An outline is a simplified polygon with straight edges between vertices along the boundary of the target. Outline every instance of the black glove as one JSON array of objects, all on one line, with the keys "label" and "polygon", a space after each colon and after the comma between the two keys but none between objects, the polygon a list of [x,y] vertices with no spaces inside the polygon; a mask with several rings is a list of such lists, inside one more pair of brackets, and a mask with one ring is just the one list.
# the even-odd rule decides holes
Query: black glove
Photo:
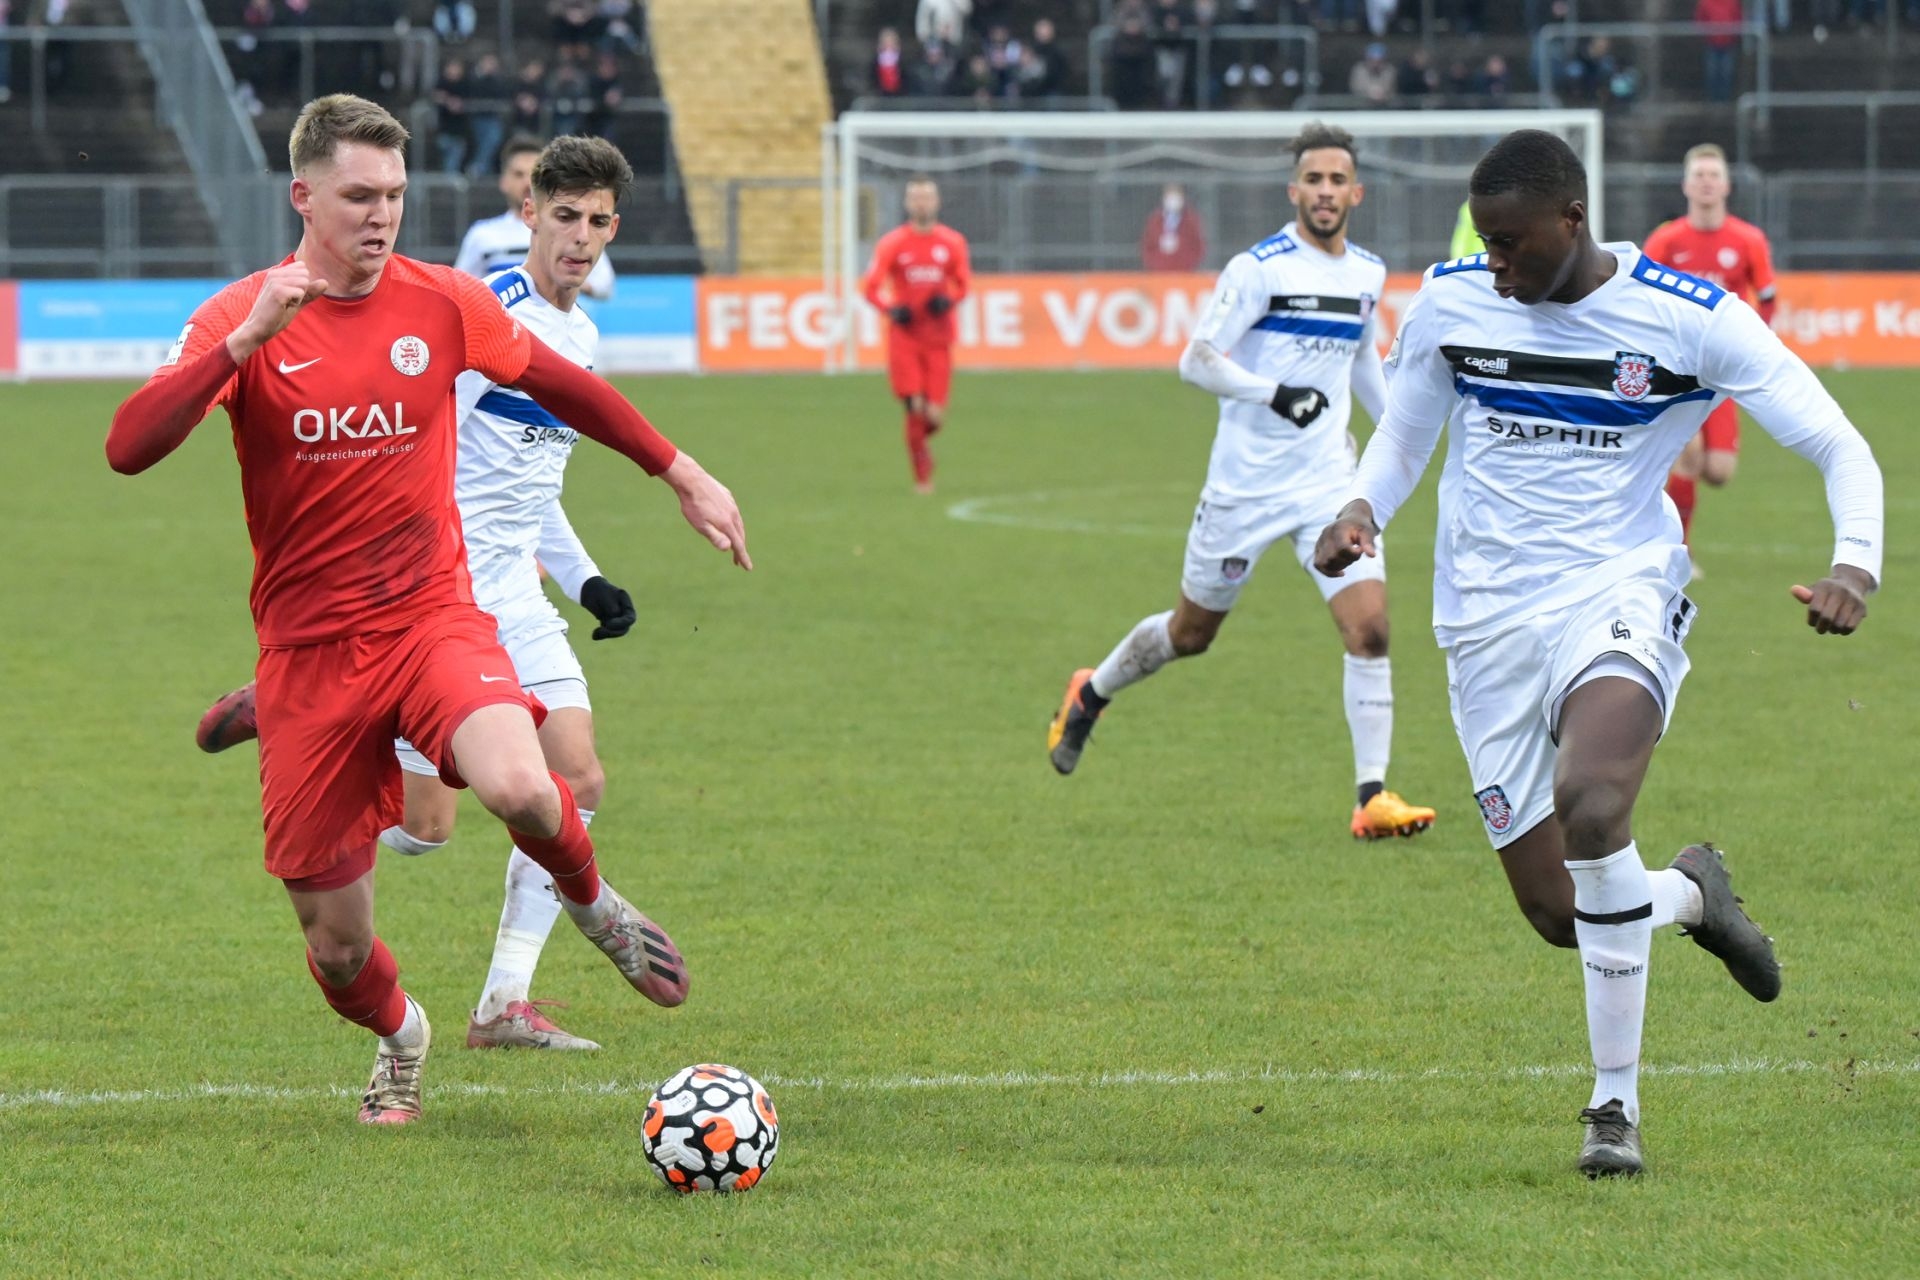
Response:
[{"label": "black glove", "polygon": [[938,294],[930,298],[925,306],[929,316],[937,318],[946,315],[953,307],[953,301],[948,295]]},{"label": "black glove", "polygon": [[1300,428],[1305,428],[1329,406],[1328,398],[1318,389],[1280,385],[1269,405],[1278,414]]},{"label": "black glove", "polygon": [[910,307],[904,304],[894,305],[889,310],[889,315],[894,323],[904,326],[910,323],[912,318],[912,311]]},{"label": "black glove", "polygon": [[580,602],[601,623],[593,630],[591,638],[596,641],[625,636],[638,619],[633,601],[627,591],[614,585],[602,576],[594,576],[581,585]]}]

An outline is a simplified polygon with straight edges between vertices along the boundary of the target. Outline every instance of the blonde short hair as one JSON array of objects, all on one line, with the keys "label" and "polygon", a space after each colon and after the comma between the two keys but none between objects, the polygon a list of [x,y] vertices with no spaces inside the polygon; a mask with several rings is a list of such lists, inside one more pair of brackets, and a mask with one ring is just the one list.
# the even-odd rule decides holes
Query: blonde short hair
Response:
[{"label": "blonde short hair", "polygon": [[1722,147],[1713,143],[1704,143],[1692,147],[1685,154],[1683,161],[1683,173],[1690,168],[1694,161],[1700,159],[1714,159],[1720,161],[1723,166],[1728,168],[1726,154]]},{"label": "blonde short hair", "polygon": [[349,94],[333,94],[314,99],[302,109],[292,129],[289,142],[289,157],[293,172],[300,173],[313,164],[331,161],[340,143],[359,143],[379,148],[404,152],[410,136],[406,128],[388,111],[374,102]]}]

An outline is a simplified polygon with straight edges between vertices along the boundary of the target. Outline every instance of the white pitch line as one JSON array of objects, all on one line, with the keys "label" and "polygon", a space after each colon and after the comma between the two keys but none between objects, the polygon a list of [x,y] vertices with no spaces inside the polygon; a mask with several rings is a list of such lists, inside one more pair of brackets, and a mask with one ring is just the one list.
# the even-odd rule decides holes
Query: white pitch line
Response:
[{"label": "white pitch line", "polygon": [[[945,512],[948,518],[958,521],[1051,532],[1165,538],[1184,537],[1184,525],[1171,522],[1149,525],[1080,520],[1056,516],[1019,514],[995,510],[1000,507],[1049,504],[1065,498],[1114,497],[1145,494],[1161,495],[1171,492],[1170,486],[1133,486],[1054,490],[983,496],[952,503]],[[1190,487],[1183,487],[1181,492],[1190,492]]]},{"label": "white pitch line", "polygon": [[[1096,536],[1148,537],[1169,540],[1186,536],[1184,523],[1144,524],[1107,522],[1000,509],[1052,504],[1063,500],[1169,493],[1166,486],[1125,486],[1115,487],[1037,491],[981,496],[950,504],[945,513],[949,519],[967,523]],[[1695,542],[1695,548],[1715,558],[1744,558],[1789,559],[1821,554],[1821,546],[1776,542]]]},{"label": "white pitch line", "polygon": [[[1585,1064],[1559,1063],[1478,1070],[1455,1068],[1403,1071],[1375,1068],[1298,1068],[1220,1069],[1196,1071],[1130,1070],[1097,1073],[1013,1072],[977,1074],[908,1074],[861,1078],[762,1076],[770,1088],[879,1093],[1012,1088],[1036,1086],[1095,1089],[1189,1085],[1330,1084],[1402,1085],[1427,1081],[1475,1082],[1583,1078],[1591,1071]],[[39,1107],[67,1108],[231,1100],[298,1101],[358,1097],[360,1090],[343,1087],[294,1087],[241,1083],[199,1085],[160,1089],[75,1091],[47,1089],[0,1093],[0,1110]],[[1829,1073],[1847,1077],[1920,1075],[1920,1060],[1887,1062],[1752,1058],[1716,1063],[1644,1064],[1645,1075],[1691,1078]],[[429,1087],[429,1094],[464,1097],[566,1096],[645,1097],[656,1087],[652,1082],[609,1081],[521,1087],[465,1082]]]}]

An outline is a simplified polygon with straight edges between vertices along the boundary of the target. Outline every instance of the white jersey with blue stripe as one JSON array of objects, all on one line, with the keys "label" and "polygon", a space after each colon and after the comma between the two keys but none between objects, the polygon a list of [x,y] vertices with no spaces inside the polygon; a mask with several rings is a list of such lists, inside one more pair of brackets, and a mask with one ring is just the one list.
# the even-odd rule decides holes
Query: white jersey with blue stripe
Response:
[{"label": "white jersey with blue stripe", "polygon": [[1222,398],[1203,499],[1227,503],[1270,498],[1289,493],[1345,488],[1354,467],[1348,434],[1351,411],[1350,377],[1359,343],[1373,340],[1373,317],[1388,275],[1381,258],[1350,242],[1339,257],[1322,252],[1289,222],[1281,231],[1233,258],[1223,271],[1194,335],[1254,374],[1286,386],[1319,389],[1329,405],[1307,428],[1296,427],[1265,404]]},{"label": "white jersey with blue stripe", "polygon": [[[1613,276],[1579,302],[1523,304],[1496,294],[1482,254],[1435,265],[1405,315],[1388,358],[1388,408],[1355,480],[1354,495],[1369,501],[1382,527],[1411,492],[1445,424],[1450,441],[1440,480],[1433,623],[1443,646],[1488,635],[1517,620],[1583,600],[1636,572],[1656,567],[1683,585],[1689,566],[1677,512],[1663,492],[1669,470],[1715,404],[1731,395],[1773,436],[1827,469],[1840,544],[1835,556],[1879,573],[1879,481],[1865,446],[1821,384],[1744,302],[1709,282],[1669,269],[1624,243],[1601,246],[1618,260]],[[1871,473],[1871,501],[1857,484],[1837,500],[1828,459],[1857,444]]]},{"label": "white jersey with blue stripe", "polygon": [[[507,625],[522,611],[546,606],[538,566],[544,562],[570,598],[578,599],[579,585],[597,572],[567,525],[559,504],[565,469],[578,434],[520,390],[495,385],[474,370],[460,374],[455,389],[459,439],[455,486],[477,604]],[[518,267],[491,275],[485,282],[515,319],[561,356],[585,368],[592,368],[598,344],[598,330],[581,306],[562,311],[542,298],[525,269]]]},{"label": "white jersey with blue stripe", "polygon": [[[518,212],[510,211],[474,222],[465,234],[454,264],[455,268],[482,278],[521,265],[526,259],[531,247],[531,231]],[[582,291],[591,297],[604,299],[612,296],[615,284],[615,274],[608,258],[603,254],[586,279]]]}]

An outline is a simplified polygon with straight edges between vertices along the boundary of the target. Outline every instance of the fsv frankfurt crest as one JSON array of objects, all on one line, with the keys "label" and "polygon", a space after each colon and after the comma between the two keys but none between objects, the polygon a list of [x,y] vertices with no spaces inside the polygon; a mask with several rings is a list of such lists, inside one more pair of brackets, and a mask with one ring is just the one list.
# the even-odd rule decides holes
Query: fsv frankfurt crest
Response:
[{"label": "fsv frankfurt crest", "polygon": [[1502,834],[1509,830],[1514,820],[1514,814],[1502,786],[1495,785],[1476,792],[1475,797],[1482,811],[1484,820],[1490,832],[1496,835]]},{"label": "fsv frankfurt crest", "polygon": [[1655,361],[1653,357],[1644,353],[1616,352],[1613,388],[1621,398],[1630,401],[1641,401],[1650,391]]}]

